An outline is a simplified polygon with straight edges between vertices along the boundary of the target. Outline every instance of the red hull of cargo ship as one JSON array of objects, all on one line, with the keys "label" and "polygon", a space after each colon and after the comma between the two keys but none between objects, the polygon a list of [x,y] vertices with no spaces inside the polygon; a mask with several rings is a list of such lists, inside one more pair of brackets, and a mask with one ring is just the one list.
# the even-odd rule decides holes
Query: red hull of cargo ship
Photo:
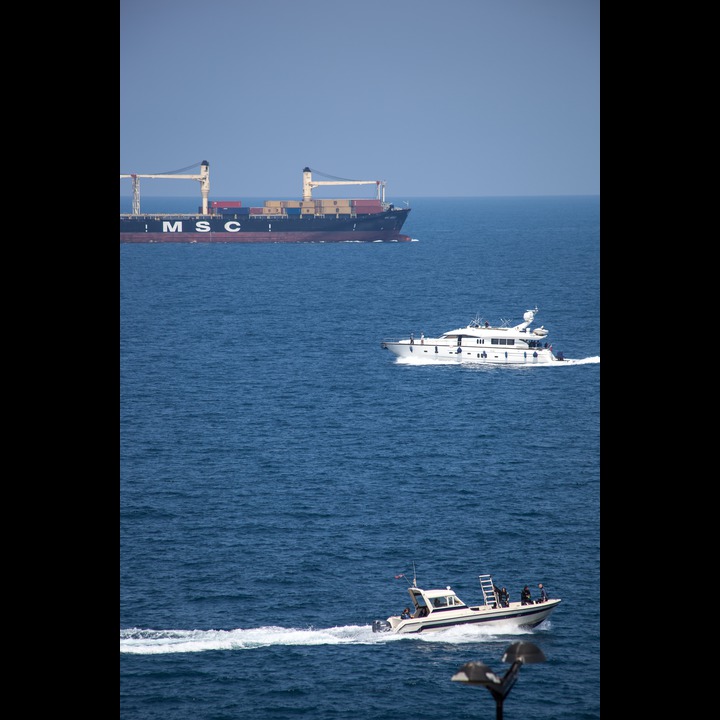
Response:
[{"label": "red hull of cargo ship", "polygon": [[124,243],[281,243],[391,242],[410,242],[412,237],[397,233],[378,233],[377,231],[333,232],[309,232],[305,233],[294,231],[293,232],[231,233],[184,233],[180,234],[172,233],[122,233],[119,240]]}]

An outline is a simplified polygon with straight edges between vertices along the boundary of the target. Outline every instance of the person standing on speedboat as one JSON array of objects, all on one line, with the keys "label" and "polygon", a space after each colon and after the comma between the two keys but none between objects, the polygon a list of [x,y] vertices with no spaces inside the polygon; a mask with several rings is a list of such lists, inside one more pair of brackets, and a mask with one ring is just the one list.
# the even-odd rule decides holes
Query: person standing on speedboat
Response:
[{"label": "person standing on speedboat", "polygon": [[493,607],[498,607],[502,606],[502,599],[501,592],[502,594],[501,588],[493,584],[493,589],[495,597],[497,601],[497,604],[493,602]]}]

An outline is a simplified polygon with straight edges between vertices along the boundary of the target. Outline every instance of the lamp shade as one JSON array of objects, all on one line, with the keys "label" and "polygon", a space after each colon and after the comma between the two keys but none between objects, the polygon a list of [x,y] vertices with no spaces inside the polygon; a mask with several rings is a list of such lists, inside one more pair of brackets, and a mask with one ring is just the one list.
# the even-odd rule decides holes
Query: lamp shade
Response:
[{"label": "lamp shade", "polygon": [[539,663],[547,660],[542,650],[534,644],[529,642],[516,642],[508,647],[501,659],[504,662],[513,663],[518,661],[524,664]]},{"label": "lamp shade", "polygon": [[469,662],[462,666],[458,672],[452,676],[451,680],[473,684],[490,685],[499,685],[502,681],[489,667],[480,661],[475,662]]}]

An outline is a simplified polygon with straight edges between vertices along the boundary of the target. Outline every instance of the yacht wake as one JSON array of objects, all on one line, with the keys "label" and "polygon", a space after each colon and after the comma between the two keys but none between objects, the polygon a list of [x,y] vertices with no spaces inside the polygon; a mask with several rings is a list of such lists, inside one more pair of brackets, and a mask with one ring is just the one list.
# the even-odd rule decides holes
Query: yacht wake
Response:
[{"label": "yacht wake", "polygon": [[553,368],[582,365],[595,364],[600,364],[600,355],[577,359],[566,358],[562,361],[549,363],[529,364],[482,363],[476,363],[466,360],[459,362],[453,360],[445,361],[438,361],[434,359],[428,359],[421,356],[395,359],[396,364],[407,365],[433,365],[452,366],[485,368],[490,370],[494,370],[498,368],[516,369]]}]

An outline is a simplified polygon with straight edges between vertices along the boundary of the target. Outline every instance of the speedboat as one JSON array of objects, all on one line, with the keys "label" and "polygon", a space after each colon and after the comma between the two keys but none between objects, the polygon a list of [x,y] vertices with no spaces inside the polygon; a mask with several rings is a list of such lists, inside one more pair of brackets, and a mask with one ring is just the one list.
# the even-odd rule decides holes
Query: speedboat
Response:
[{"label": "speedboat", "polygon": [[534,329],[530,327],[538,311],[538,307],[525,311],[522,323],[509,327],[509,321],[503,321],[500,326],[494,326],[477,316],[468,326],[448,331],[436,338],[425,337],[423,332],[417,340],[412,332],[407,339],[382,339],[381,348],[388,350],[399,358],[444,363],[470,363],[510,365],[545,365],[565,360],[562,352],[553,353],[551,344],[547,341],[548,331],[543,325]]},{"label": "speedboat", "polygon": [[483,596],[483,605],[467,606],[448,585],[445,589],[422,589],[417,586],[415,579],[408,589],[412,605],[407,608],[410,612],[388,617],[387,620],[375,620],[372,624],[373,632],[388,632],[407,634],[441,630],[452,627],[473,625],[533,628],[543,622],[560,603],[561,599],[543,599],[511,602],[503,596],[501,589],[495,586],[491,575],[478,575]]}]

